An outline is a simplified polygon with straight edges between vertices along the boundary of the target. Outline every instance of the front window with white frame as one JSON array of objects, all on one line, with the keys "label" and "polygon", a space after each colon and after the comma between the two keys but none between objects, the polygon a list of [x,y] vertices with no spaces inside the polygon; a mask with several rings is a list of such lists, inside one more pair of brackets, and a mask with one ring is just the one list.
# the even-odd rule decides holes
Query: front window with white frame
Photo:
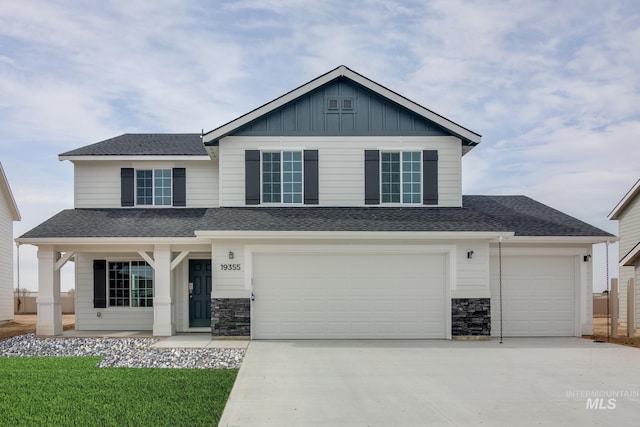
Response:
[{"label": "front window with white frame", "polygon": [[108,263],[108,275],[107,279],[108,283],[109,306],[114,307],[153,307],[153,270],[147,262],[143,261],[113,261]]},{"label": "front window with white frame", "polygon": [[422,201],[422,169],[421,152],[418,151],[414,152],[407,151],[405,152],[381,152],[381,203],[420,204]]},{"label": "front window with white frame", "polygon": [[167,206],[171,206],[172,202],[172,169],[152,169],[148,170],[136,170],[136,205],[142,205]]},{"label": "front window with white frame", "polygon": [[279,152],[262,152],[262,201],[265,203],[274,203],[295,204],[303,202],[303,160],[302,151],[283,151]]}]

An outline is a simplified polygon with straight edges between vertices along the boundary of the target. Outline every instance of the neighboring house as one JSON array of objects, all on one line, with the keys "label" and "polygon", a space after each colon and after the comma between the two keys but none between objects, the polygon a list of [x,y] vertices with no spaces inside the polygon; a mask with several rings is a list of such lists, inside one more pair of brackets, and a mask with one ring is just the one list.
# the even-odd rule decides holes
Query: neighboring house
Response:
[{"label": "neighboring house", "polygon": [[499,335],[501,328],[506,336],[578,336],[592,332],[591,244],[613,239],[612,235],[524,196],[462,196],[461,191],[461,158],[481,142],[481,136],[346,68],[341,66],[206,134],[126,134],[61,154],[59,159],[72,161],[75,171],[75,209],[64,210],[22,236],[18,241],[38,246],[40,295],[38,334],[54,335],[62,332],[59,303],[59,269],[73,256],[76,264],[76,330],[152,330],[155,336],[210,329],[214,335],[243,335],[258,339],[319,338],[442,338]]},{"label": "neighboring house", "polygon": [[618,221],[619,231],[619,285],[620,319],[626,322],[627,316],[627,284],[629,279],[633,278],[635,287],[635,326],[640,328],[640,178],[618,204],[609,215],[608,219]]},{"label": "neighboring house", "polygon": [[13,222],[21,219],[20,214],[3,168],[0,162],[0,322],[14,319],[14,308],[13,303],[14,299],[13,282],[13,256],[14,252],[13,229]]}]

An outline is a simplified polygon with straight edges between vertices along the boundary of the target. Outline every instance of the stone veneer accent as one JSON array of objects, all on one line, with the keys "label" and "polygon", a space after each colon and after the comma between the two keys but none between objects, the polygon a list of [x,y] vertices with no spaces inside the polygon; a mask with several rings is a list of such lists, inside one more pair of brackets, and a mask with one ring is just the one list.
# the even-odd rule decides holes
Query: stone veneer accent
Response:
[{"label": "stone veneer accent", "polygon": [[219,336],[250,336],[250,298],[213,298],[211,303],[212,305],[212,312],[211,327],[212,335]]},{"label": "stone veneer accent", "polygon": [[490,336],[491,327],[490,298],[453,298],[451,301],[452,322],[451,320],[452,337],[473,336]]}]

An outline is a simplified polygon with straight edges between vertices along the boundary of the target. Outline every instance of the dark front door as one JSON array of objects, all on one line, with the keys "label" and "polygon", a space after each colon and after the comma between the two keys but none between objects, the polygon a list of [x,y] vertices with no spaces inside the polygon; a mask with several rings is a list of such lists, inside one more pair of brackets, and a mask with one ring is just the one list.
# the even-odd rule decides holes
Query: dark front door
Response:
[{"label": "dark front door", "polygon": [[211,326],[211,301],[212,281],[211,260],[189,260],[189,327],[207,327]]}]

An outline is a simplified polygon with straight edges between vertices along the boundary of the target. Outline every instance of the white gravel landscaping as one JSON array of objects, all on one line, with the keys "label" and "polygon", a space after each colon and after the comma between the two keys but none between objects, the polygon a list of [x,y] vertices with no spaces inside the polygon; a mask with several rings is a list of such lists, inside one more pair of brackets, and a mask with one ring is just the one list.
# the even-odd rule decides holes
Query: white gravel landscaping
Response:
[{"label": "white gravel landscaping", "polygon": [[160,340],[155,338],[38,338],[33,334],[27,334],[0,341],[0,357],[30,357],[53,356],[101,356],[105,358],[96,366],[101,367],[163,368],[216,369],[239,368],[244,355],[244,349],[212,348],[187,349],[181,348],[150,348],[150,345]]}]

